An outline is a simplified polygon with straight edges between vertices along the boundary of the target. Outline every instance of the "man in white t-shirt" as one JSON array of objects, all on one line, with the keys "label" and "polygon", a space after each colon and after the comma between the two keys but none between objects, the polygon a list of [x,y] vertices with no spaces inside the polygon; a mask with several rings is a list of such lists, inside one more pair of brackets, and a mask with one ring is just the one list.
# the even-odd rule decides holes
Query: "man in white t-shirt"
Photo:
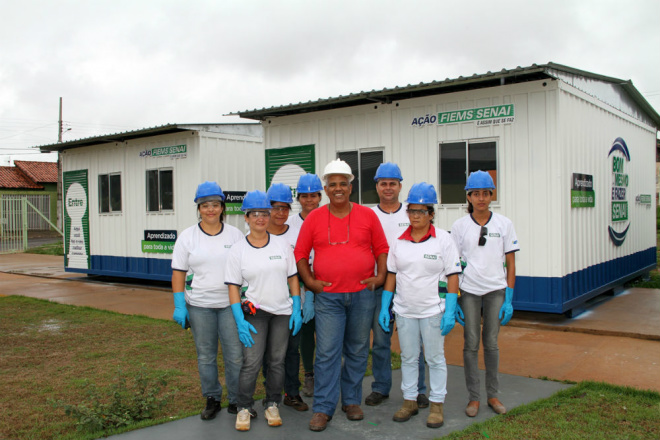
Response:
[{"label": "man in white t-shirt", "polygon": [[[386,162],[380,165],[375,175],[376,187],[379,198],[379,204],[372,208],[380,220],[388,242],[390,246],[411,225],[404,206],[399,200],[399,195],[402,188],[402,174],[397,164]],[[372,368],[374,379],[371,386],[373,391],[365,400],[365,404],[371,406],[378,405],[388,398],[392,383],[391,358],[391,338],[393,326],[393,321],[390,325],[390,333],[384,332],[378,322],[380,307],[376,307],[373,318],[372,329],[373,334],[372,353]],[[423,351],[420,351],[420,356],[417,406],[424,409],[430,405],[426,395],[425,372],[425,367]],[[376,290],[376,303],[380,304],[383,288]]]}]

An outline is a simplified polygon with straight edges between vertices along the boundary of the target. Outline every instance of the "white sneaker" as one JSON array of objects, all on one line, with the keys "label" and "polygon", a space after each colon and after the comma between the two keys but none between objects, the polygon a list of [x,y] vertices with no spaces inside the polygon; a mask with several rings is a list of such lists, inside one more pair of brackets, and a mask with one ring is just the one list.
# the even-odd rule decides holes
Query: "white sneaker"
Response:
[{"label": "white sneaker", "polygon": [[282,426],[282,420],[280,416],[277,404],[273,404],[265,409],[265,416],[268,422],[268,425],[273,427]]},{"label": "white sneaker", "polygon": [[250,426],[251,416],[249,410],[246,408],[241,408],[237,415],[235,429],[239,431],[250,431]]}]

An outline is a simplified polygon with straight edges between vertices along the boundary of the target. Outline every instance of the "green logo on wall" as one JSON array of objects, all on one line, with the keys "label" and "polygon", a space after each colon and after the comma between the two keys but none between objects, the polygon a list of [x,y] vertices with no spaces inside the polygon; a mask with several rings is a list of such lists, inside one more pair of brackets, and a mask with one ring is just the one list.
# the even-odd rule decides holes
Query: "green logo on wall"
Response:
[{"label": "green logo on wall", "polygon": [[629,176],[625,173],[624,164],[630,161],[630,155],[629,150],[625,142],[622,138],[617,138],[614,142],[607,157],[612,156],[612,180],[611,203],[611,221],[613,225],[608,226],[609,237],[615,246],[621,246],[624,242],[630,226],[629,221],[623,230],[617,230],[622,228],[621,223],[628,221],[628,211],[627,192],[629,181]]}]

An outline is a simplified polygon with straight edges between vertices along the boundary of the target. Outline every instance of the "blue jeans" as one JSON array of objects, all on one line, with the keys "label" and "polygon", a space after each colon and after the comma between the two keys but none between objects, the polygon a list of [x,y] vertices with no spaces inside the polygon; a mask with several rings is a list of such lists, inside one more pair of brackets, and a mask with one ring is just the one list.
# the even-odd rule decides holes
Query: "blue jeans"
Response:
[{"label": "blue jeans", "polygon": [[275,315],[258,309],[255,315],[248,315],[244,318],[255,327],[257,334],[251,333],[254,343],[250,348],[242,347],[244,360],[240,373],[238,388],[238,399],[237,404],[239,408],[252,408],[254,401],[253,397],[257,379],[265,355],[268,368],[266,383],[266,391],[265,406],[274,403],[280,404],[282,399],[281,395],[284,382],[284,362],[288,344],[289,330],[288,326],[290,315]]},{"label": "blue jeans", "polygon": [[368,360],[369,338],[375,304],[375,293],[367,289],[358,292],[344,293],[323,293],[315,295],[315,320],[317,340],[316,358],[314,367],[315,377],[313,412],[319,412],[333,416],[341,393],[341,405],[362,404],[362,384]]},{"label": "blue jeans", "polygon": [[[480,401],[480,382],[478,364],[478,356],[480,341],[480,329],[482,334],[483,344],[487,399],[498,397],[499,379],[498,375],[499,361],[498,337],[500,326],[499,313],[505,298],[505,289],[490,292],[482,296],[474,295],[462,290],[459,302],[465,315],[464,338],[464,348],[463,352],[466,387],[471,401]],[[481,325],[482,317],[483,310],[483,329]]]},{"label": "blue jeans", "polygon": [[420,342],[424,347],[424,352],[429,368],[430,390],[429,401],[437,403],[443,403],[445,399],[447,380],[447,368],[444,353],[444,338],[441,334],[441,323],[442,313],[426,318],[405,318],[398,315],[396,319],[401,349],[401,361],[402,379],[401,388],[405,400],[416,400],[418,393],[418,367],[420,355]]},{"label": "blue jeans", "polygon": [[[383,289],[380,288],[375,291],[376,303],[373,316],[372,329],[373,333],[372,354],[372,368],[374,379],[372,383],[372,391],[385,395],[389,395],[392,384],[391,355],[391,338],[394,325],[390,322],[389,333],[384,332],[378,321],[381,305],[381,301]],[[426,394],[424,352],[420,349],[419,364],[419,369],[418,392],[421,394]]]},{"label": "blue jeans", "polygon": [[218,340],[220,343],[224,362],[225,380],[227,391],[227,398],[230,404],[237,404],[238,384],[239,376],[243,360],[242,345],[239,339],[235,321],[230,307],[222,308],[205,308],[188,305],[189,319],[196,347],[198,366],[203,397],[213,397],[219,401],[222,396],[222,387],[218,379],[217,357],[218,353]]}]

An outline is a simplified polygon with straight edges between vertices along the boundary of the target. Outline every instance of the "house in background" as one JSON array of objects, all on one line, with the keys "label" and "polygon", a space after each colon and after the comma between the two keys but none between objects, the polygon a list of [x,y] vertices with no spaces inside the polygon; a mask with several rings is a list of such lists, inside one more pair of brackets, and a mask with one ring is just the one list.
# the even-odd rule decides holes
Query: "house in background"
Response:
[{"label": "house in background", "polygon": [[[13,167],[5,166],[0,166],[0,199],[2,203],[0,207],[0,212],[5,212],[5,201],[11,196],[26,196],[30,202],[55,224],[57,223],[57,163],[52,162],[20,161],[16,160]],[[52,227],[39,216],[28,214],[28,226],[30,230],[48,230]]]}]

